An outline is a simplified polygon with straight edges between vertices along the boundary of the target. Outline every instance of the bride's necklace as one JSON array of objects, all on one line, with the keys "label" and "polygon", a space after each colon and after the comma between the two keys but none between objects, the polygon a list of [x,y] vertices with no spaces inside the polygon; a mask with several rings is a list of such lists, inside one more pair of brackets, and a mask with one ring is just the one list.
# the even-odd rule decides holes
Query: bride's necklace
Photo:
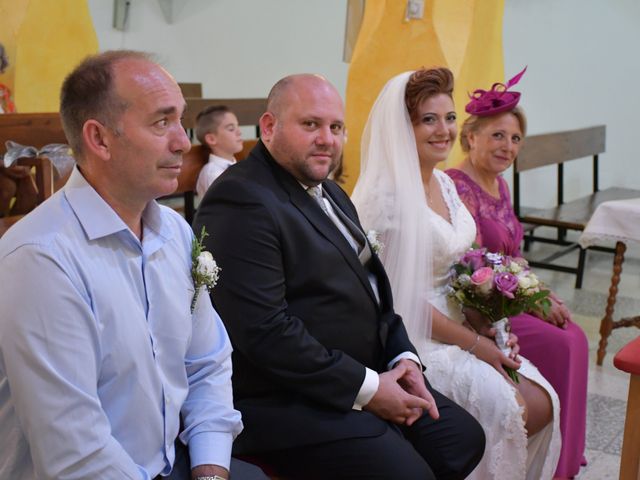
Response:
[{"label": "bride's necklace", "polygon": [[432,185],[433,173],[432,175],[427,183],[424,187],[425,195],[426,195],[427,203],[430,207],[433,204],[432,199],[432,189],[433,189]]}]

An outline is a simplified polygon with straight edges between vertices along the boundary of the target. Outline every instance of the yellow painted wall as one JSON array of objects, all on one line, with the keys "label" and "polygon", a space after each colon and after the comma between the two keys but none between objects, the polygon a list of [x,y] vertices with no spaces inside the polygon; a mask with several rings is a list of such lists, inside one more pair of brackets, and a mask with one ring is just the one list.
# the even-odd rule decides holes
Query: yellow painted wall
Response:
[{"label": "yellow painted wall", "polygon": [[86,0],[0,0],[0,41],[5,45],[11,66],[0,78],[0,82],[7,84],[12,91],[15,104],[18,112],[43,112],[58,111],[60,87],[67,74],[87,55],[98,52],[98,42]]},{"label": "yellow painted wall", "polygon": [[15,62],[16,54],[16,45],[19,29],[24,19],[29,2],[28,0],[0,0],[0,43],[4,45],[9,62],[9,66],[5,72],[0,75],[0,83],[7,85],[12,92],[15,91],[14,81],[16,66]]},{"label": "yellow painted wall", "polygon": [[[349,70],[346,94],[346,120],[348,131],[348,141],[345,147],[344,162],[345,187],[350,193],[359,175],[361,134],[374,101],[385,83],[396,74],[421,67],[446,66],[452,70],[456,80],[454,95],[459,121],[465,118],[464,107],[467,102],[467,93],[477,88],[487,88],[504,77],[502,38],[502,24],[504,0],[424,0],[424,18],[405,21],[406,1],[392,0],[367,0],[363,22],[353,54]],[[457,144],[447,164],[452,165],[462,158]]]}]

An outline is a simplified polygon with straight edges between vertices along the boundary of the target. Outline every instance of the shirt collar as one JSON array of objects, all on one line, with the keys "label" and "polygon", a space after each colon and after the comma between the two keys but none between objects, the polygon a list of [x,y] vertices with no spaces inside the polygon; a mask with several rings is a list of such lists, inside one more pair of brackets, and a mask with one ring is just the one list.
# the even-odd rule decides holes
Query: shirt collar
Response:
[{"label": "shirt collar", "polygon": [[222,167],[227,167],[232,165],[236,163],[235,157],[233,160],[230,160],[210,153],[209,158],[209,162],[210,162],[214,163]]},{"label": "shirt collar", "polygon": [[[296,179],[296,180],[302,187],[306,192],[311,187],[303,183]],[[321,181],[317,186],[321,188],[322,191],[322,189],[323,184]]]},{"label": "shirt collar", "polygon": [[[69,179],[64,188],[64,193],[66,198],[78,219],[89,239],[92,240],[110,235],[125,230],[129,230],[129,228],[113,209],[87,181],[77,167],[75,166]],[[163,219],[160,206],[154,200],[147,204],[142,215],[143,229],[150,230],[167,240],[171,237],[171,230]]]}]

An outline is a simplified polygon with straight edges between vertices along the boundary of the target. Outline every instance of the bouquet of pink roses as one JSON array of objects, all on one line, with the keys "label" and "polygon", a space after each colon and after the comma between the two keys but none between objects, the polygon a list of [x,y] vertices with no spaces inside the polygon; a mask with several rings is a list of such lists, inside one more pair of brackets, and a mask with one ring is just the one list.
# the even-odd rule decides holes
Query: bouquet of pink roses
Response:
[{"label": "bouquet of pink roses", "polygon": [[[536,275],[530,271],[526,260],[489,252],[484,248],[471,248],[452,266],[449,285],[449,295],[461,305],[475,309],[491,320],[496,330],[495,342],[504,354],[509,355],[511,349],[506,346],[510,330],[509,317],[528,311],[541,310],[545,316],[550,308],[549,290],[543,289]],[[505,367],[513,381],[518,382],[517,372]]]}]

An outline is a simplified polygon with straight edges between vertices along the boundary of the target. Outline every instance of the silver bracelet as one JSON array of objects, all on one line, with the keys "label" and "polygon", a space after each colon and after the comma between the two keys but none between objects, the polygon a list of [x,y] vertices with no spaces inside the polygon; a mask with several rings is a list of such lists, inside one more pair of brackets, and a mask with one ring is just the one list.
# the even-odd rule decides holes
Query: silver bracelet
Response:
[{"label": "silver bracelet", "polygon": [[217,475],[213,475],[215,476],[199,476],[194,479],[196,480],[227,480],[222,477]]},{"label": "silver bracelet", "polygon": [[480,335],[478,334],[474,343],[467,351],[469,353],[473,353],[474,349],[476,348],[479,343],[480,337]]}]

